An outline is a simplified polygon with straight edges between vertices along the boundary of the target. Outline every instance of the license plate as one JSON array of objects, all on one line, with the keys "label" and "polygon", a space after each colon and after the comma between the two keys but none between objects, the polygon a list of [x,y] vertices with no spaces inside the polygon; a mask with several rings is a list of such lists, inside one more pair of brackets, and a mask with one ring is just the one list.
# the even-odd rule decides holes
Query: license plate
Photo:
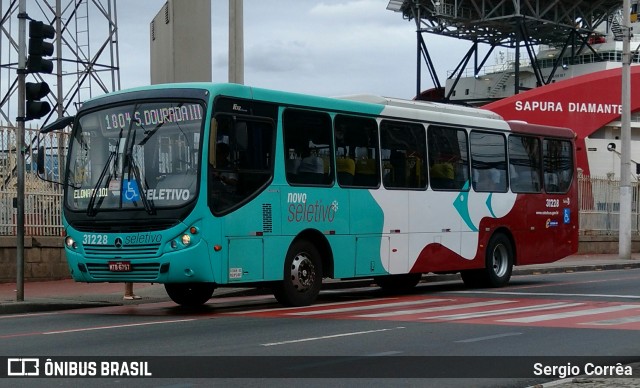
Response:
[{"label": "license plate", "polygon": [[109,269],[109,271],[114,272],[127,272],[131,271],[131,263],[127,261],[111,261],[108,263]]}]

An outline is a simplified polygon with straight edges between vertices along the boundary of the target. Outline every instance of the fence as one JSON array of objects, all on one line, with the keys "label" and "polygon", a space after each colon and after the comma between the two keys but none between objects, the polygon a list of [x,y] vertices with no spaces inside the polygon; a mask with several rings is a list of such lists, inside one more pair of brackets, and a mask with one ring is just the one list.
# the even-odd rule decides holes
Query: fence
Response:
[{"label": "fence", "polygon": [[[580,176],[578,180],[579,186],[579,204],[580,234],[585,235],[617,235],[619,224],[619,181],[608,177],[598,177]],[[60,203],[62,198],[62,187],[39,180],[33,173],[28,173],[26,178],[25,215],[25,234],[35,236],[60,236],[62,232]],[[15,203],[16,193],[15,188],[0,190],[0,236],[16,236],[16,212]],[[640,186],[639,182],[634,182],[632,189],[632,233],[639,234],[638,227],[640,217],[638,203],[640,196]]]},{"label": "fence", "polygon": [[[65,156],[68,133],[52,133],[41,137],[38,143],[38,130],[34,128],[25,128],[25,199],[25,235],[32,236],[60,236],[62,232],[61,211],[62,186],[41,180],[36,176],[38,153],[43,153],[41,159],[47,177],[58,179]],[[0,125],[0,236],[15,236],[17,232],[17,184],[16,131],[14,127]]]},{"label": "fence", "polygon": [[[579,187],[580,234],[584,235],[617,235],[619,227],[620,193],[620,184],[619,180],[613,178],[613,173],[606,177],[592,177],[580,175],[578,179]],[[638,234],[639,216],[640,181],[632,182],[631,230],[633,234]]]},{"label": "fence", "polygon": [[[26,144],[25,167],[25,236],[60,236],[63,232],[61,217],[62,186],[43,181],[36,176],[36,156],[38,152],[45,152],[45,158],[39,158],[44,162],[47,175],[55,178],[60,174],[66,150],[62,145],[67,144],[68,133],[49,134],[38,143],[36,142],[37,129],[27,128],[25,132]],[[617,235],[619,224],[619,181],[614,179],[612,175],[605,177],[591,177],[579,174],[578,178],[579,190],[579,203],[580,233],[584,235]],[[15,167],[16,163],[15,146],[15,128],[0,126],[0,149],[5,151],[0,160],[0,236],[15,236],[17,212],[15,204],[17,196]],[[639,215],[640,182],[632,182],[632,233],[639,234]]]}]

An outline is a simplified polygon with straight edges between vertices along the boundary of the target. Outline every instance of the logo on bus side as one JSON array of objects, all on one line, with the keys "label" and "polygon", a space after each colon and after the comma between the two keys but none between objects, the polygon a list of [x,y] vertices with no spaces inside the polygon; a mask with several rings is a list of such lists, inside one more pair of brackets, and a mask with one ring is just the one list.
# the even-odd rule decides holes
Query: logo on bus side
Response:
[{"label": "logo on bus side", "polygon": [[326,204],[321,200],[316,200],[314,204],[307,202],[307,193],[287,193],[288,213],[287,222],[333,222],[339,207],[338,201],[334,200],[330,204]]}]

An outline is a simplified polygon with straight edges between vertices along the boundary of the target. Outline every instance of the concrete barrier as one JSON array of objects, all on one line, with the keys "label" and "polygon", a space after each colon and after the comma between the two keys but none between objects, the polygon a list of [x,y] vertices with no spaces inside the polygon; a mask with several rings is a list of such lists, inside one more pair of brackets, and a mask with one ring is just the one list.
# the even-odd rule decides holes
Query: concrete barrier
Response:
[{"label": "concrete barrier", "polygon": [[[24,253],[24,277],[25,281],[43,281],[70,278],[69,271],[63,247],[63,237],[48,237],[40,236],[36,237],[26,236],[24,243],[25,248]],[[17,241],[16,237],[10,237],[0,237],[0,283],[11,283],[16,282],[17,266]]]}]

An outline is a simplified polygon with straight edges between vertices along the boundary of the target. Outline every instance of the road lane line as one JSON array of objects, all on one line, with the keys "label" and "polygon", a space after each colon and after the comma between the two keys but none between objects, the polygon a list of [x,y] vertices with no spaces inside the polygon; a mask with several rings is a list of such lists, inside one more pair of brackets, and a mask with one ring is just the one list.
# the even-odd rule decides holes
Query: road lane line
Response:
[{"label": "road lane line", "polygon": [[521,323],[531,323],[545,321],[568,318],[613,312],[634,309],[640,309],[640,305],[620,305],[618,306],[613,306],[600,308],[581,310],[549,314],[538,315],[527,317],[500,320],[500,322]]},{"label": "road lane line", "polygon": [[370,318],[376,318],[401,315],[410,315],[431,312],[455,310],[467,308],[483,307],[488,306],[509,303],[514,303],[517,301],[501,300],[492,300],[494,301],[478,302],[434,307],[418,309],[394,311],[380,313],[356,315],[355,317]]},{"label": "road lane line", "polygon": [[59,311],[55,311],[57,312],[52,312],[32,313],[17,314],[7,315],[0,315],[0,319],[22,318],[29,317],[43,316],[50,315],[59,315],[63,312]]},{"label": "road lane line", "polygon": [[564,308],[582,305],[585,303],[576,303],[557,302],[538,305],[504,309],[492,310],[470,313],[466,313],[420,318],[426,320],[444,320],[448,321],[468,319],[482,318],[490,316],[512,314],[553,309]]},{"label": "road lane line", "polygon": [[365,355],[365,357],[377,357],[390,356],[404,353],[401,351],[385,351],[387,352],[383,352],[370,354]]},{"label": "road lane line", "polygon": [[273,346],[289,344],[320,340],[330,339],[342,337],[360,335],[391,331],[401,329],[405,329],[405,327],[397,327],[393,328],[355,332],[337,334],[317,337],[312,337],[276,342],[271,343],[261,344],[261,346]]},{"label": "road lane line", "polygon": [[191,319],[184,319],[176,320],[160,321],[140,323],[130,324],[115,325],[84,328],[54,331],[40,333],[44,335],[59,334],[88,331],[100,330],[131,327],[152,325],[172,323],[176,323],[192,321],[198,320],[195,318]]},{"label": "road lane line", "polygon": [[519,292],[497,291],[452,291],[447,293],[464,294],[483,294],[506,295],[533,296],[578,296],[591,297],[614,298],[640,299],[640,295],[632,295],[598,294],[590,294],[568,293],[539,293]]},{"label": "road lane line", "polygon": [[513,333],[507,333],[489,336],[472,338],[463,340],[455,341],[453,342],[458,343],[467,343],[478,342],[487,340],[491,340],[501,338],[521,335],[524,333],[515,332]]},{"label": "road lane line", "polygon": [[389,308],[431,303],[453,301],[453,299],[422,299],[422,300],[402,302],[398,302],[377,304],[360,306],[356,306],[330,309],[306,311],[291,313],[287,313],[286,315],[302,316],[319,315],[348,312],[377,309],[380,308]]}]

